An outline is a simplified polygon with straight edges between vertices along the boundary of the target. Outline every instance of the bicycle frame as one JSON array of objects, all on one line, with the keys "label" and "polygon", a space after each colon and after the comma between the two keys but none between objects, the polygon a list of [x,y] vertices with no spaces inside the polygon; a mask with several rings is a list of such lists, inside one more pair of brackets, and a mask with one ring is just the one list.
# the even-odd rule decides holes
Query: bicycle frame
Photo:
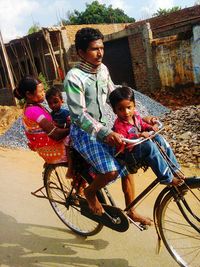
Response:
[{"label": "bicycle frame", "polygon": [[133,207],[149,193],[154,188],[159,184],[159,180],[157,178],[148,186],[133,200],[124,210],[124,211],[128,212],[127,211]]},{"label": "bicycle frame", "polygon": [[[101,217],[92,213],[84,196],[79,194],[79,190],[84,184],[83,180],[90,184],[93,178],[88,172],[88,165],[80,157],[76,161],[80,167],[76,166],[76,177],[65,180],[67,164],[48,165],[44,166],[44,170],[43,174],[45,185],[32,193],[34,196],[48,199],[57,215],[62,221],[66,225],[74,232],[84,236],[88,236],[96,234],[102,229],[103,225],[119,232],[125,232],[129,227],[129,221],[141,231],[147,228],[135,222],[129,217],[127,212],[134,207],[153,191],[159,183],[158,177],[150,183],[123,211],[118,207],[109,191],[107,186],[97,193],[98,198],[104,208],[104,212]],[[199,239],[199,210],[193,210],[193,207],[199,207],[200,197],[199,198],[200,182],[200,177],[190,177],[179,186],[165,186],[158,195],[155,201],[153,209],[153,214],[154,224],[158,238],[158,253],[160,249],[162,241],[174,259],[182,266],[186,267],[185,259],[190,263],[190,253],[188,244],[192,241],[193,247],[200,247],[197,243]],[[158,148],[163,156],[164,160],[169,164],[170,168],[174,168],[173,164],[159,145]],[[194,199],[198,201],[198,205],[190,205],[195,203],[188,197],[188,192],[191,192]],[[59,176],[60,171],[59,167],[65,167],[63,175]],[[179,238],[176,238],[176,234],[183,238],[179,245]],[[185,232],[179,232],[179,227],[184,227]],[[182,256],[182,247],[188,252]],[[43,188],[47,190],[45,195]],[[73,218],[70,216],[75,213]]]}]

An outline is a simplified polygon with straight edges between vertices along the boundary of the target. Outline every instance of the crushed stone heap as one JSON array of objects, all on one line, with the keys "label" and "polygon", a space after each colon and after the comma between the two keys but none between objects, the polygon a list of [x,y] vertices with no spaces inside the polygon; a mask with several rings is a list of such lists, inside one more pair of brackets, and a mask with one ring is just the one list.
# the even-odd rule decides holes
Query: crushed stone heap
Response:
[{"label": "crushed stone heap", "polygon": [[189,167],[194,166],[200,168],[200,105],[195,106],[193,105],[191,106],[184,107],[175,111],[172,111],[161,118],[165,125],[165,129],[162,133],[166,138],[169,142],[173,149],[176,155],[179,162],[184,166]]}]

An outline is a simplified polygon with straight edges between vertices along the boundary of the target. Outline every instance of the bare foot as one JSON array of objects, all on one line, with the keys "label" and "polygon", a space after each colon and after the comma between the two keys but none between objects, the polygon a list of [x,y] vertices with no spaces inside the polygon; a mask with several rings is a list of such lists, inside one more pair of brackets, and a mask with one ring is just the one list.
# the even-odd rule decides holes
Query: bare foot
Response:
[{"label": "bare foot", "polygon": [[85,197],[88,203],[89,207],[92,211],[95,214],[101,216],[104,211],[102,206],[98,200],[96,194],[95,194],[92,192],[91,192],[89,187],[85,188],[84,191]]},{"label": "bare foot", "polygon": [[176,177],[182,180],[185,180],[186,177],[185,176],[181,171],[177,171],[176,173],[175,171],[175,177]]},{"label": "bare foot", "polygon": [[180,178],[178,178],[175,177],[171,180],[173,181],[169,184],[175,186],[179,186],[183,184],[184,183],[184,179]]},{"label": "bare foot", "polygon": [[84,197],[85,196],[84,191],[84,187],[82,186],[81,185],[77,191],[77,194],[82,197]]},{"label": "bare foot", "polygon": [[150,227],[153,223],[153,220],[148,217],[145,217],[139,214],[134,210],[129,210],[127,214],[133,221],[138,222],[139,222],[144,225],[149,225]]},{"label": "bare foot", "polygon": [[74,174],[72,169],[68,168],[66,175],[66,178],[72,178]]}]

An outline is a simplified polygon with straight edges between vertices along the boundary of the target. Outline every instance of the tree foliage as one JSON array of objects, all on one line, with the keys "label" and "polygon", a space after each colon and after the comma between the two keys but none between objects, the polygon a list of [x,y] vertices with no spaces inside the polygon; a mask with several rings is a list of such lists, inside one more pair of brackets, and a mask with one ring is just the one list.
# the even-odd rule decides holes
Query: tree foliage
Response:
[{"label": "tree foliage", "polygon": [[38,32],[41,28],[39,24],[40,23],[35,23],[29,28],[28,33],[29,34],[31,34],[35,32]]},{"label": "tree foliage", "polygon": [[173,7],[168,9],[164,9],[160,8],[156,11],[157,12],[153,14],[154,18],[156,16],[160,16],[167,15],[167,14],[175,12],[181,10],[181,7],[179,6],[175,6]]},{"label": "tree foliage", "polygon": [[47,82],[46,77],[42,74],[44,73],[40,72],[38,77],[40,81],[41,81],[44,86],[45,93],[49,88],[49,86]]},{"label": "tree foliage", "polygon": [[114,9],[113,9],[111,4],[107,8],[105,4],[101,4],[97,1],[94,1],[90,4],[86,3],[86,7],[85,11],[81,12],[77,10],[72,11],[74,12],[68,13],[68,19],[62,19],[62,24],[73,24],[77,25],[84,24],[94,24],[113,23],[124,23],[135,22],[135,19],[130,17],[124,13],[124,11],[118,8]]}]

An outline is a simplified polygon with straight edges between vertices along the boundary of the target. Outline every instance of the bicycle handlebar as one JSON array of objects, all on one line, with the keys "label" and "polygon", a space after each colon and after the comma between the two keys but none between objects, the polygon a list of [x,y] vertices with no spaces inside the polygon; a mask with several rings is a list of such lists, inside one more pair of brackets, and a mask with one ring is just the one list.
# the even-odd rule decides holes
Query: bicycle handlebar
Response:
[{"label": "bicycle handlebar", "polygon": [[158,124],[158,128],[159,130],[155,132],[156,131],[151,131],[149,132],[150,136],[146,138],[142,137],[136,139],[132,139],[122,138],[121,140],[128,144],[132,144],[136,145],[141,143],[144,142],[144,141],[149,139],[162,130],[163,126],[163,124],[158,120],[156,120],[156,124]]}]

